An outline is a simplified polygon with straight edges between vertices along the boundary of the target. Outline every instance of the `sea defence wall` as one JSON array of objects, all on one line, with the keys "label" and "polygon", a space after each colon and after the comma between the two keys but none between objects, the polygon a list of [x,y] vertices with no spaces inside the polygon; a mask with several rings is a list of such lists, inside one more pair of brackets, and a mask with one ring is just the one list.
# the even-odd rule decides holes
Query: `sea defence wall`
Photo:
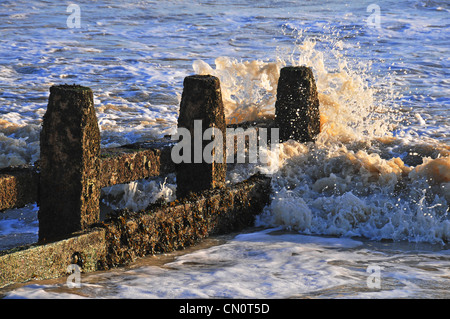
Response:
[{"label": "sea defence wall", "polygon": [[[29,203],[38,202],[39,238],[37,243],[0,252],[0,287],[29,280],[54,278],[68,275],[68,266],[76,263],[84,273],[128,264],[142,256],[185,248],[210,235],[238,231],[253,224],[255,218],[271,200],[271,177],[257,174],[242,182],[232,185],[226,185],[226,125],[219,78],[208,75],[193,75],[185,78],[177,129],[185,129],[195,138],[198,120],[202,123],[200,135],[210,128],[217,130],[210,140],[220,139],[220,150],[214,149],[219,158],[211,162],[205,159],[183,162],[174,161],[172,151],[177,142],[167,138],[117,147],[100,149],[100,135],[93,100],[93,93],[90,88],[77,85],[60,85],[51,87],[47,110],[44,116],[40,142],[41,152],[40,159],[33,165],[0,169],[0,210],[21,207]],[[244,127],[279,128],[282,141],[292,138],[302,142],[311,142],[319,132],[319,108],[315,83],[311,70],[306,67],[288,67],[281,70],[277,98],[275,120],[239,124]],[[100,219],[100,188],[163,175],[176,173],[177,185],[177,200],[167,203],[155,203],[140,211],[119,210],[109,213],[105,219]],[[192,140],[190,152],[192,156],[208,147],[205,143],[197,144]]]}]

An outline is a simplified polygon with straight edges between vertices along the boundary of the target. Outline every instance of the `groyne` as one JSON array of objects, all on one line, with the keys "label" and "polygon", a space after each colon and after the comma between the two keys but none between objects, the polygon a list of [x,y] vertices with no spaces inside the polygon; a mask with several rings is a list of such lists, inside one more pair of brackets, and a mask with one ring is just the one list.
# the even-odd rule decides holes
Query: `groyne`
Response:
[{"label": "groyne", "polygon": [[[77,85],[60,85],[51,87],[47,110],[44,116],[40,142],[41,150],[40,159],[33,165],[0,169],[0,210],[22,207],[28,203],[38,202],[39,238],[37,243],[0,252],[0,288],[18,282],[67,276],[68,266],[75,264],[84,272],[108,269],[127,264],[142,256],[181,249],[194,244],[207,236],[240,230],[253,224],[255,218],[271,200],[271,177],[257,174],[242,182],[232,185],[226,185],[227,132],[219,79],[213,76],[194,75],[185,78],[177,128],[189,131],[194,140],[198,121],[203,125],[200,132],[202,136],[210,128],[214,129],[208,143],[197,144],[192,139],[190,153],[194,157],[205,150],[211,141],[217,141],[213,161],[204,158],[184,162],[174,161],[172,150],[178,142],[168,138],[105,149],[100,148],[100,137],[91,88]],[[302,142],[311,142],[319,132],[319,114],[316,87],[311,70],[306,67],[288,67],[281,70],[277,98],[275,119],[251,123],[242,123],[242,127],[279,128],[282,141],[292,138]],[[167,203],[155,203],[140,211],[119,210],[110,212],[105,219],[100,219],[100,188],[163,175],[175,172],[177,181],[177,200]]]}]

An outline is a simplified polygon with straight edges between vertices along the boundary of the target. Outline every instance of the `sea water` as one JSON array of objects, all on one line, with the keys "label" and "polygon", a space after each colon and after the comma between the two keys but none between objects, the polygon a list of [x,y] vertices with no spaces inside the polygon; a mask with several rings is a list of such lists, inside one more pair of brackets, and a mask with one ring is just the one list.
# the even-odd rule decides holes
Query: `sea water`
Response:
[{"label": "sea water", "polygon": [[[91,87],[104,147],[157,138],[175,132],[184,76],[195,74],[212,74],[220,78],[227,123],[273,117],[279,71],[285,65],[306,65],[312,68],[319,92],[321,119],[321,132],[315,144],[302,144],[292,141],[281,143],[279,153],[268,154],[279,165],[272,169],[256,164],[238,164],[226,175],[229,183],[237,182],[257,172],[271,173],[273,194],[271,202],[257,218],[254,229],[245,233],[206,241],[211,246],[163,256],[145,258],[130,268],[83,276],[81,289],[68,289],[64,280],[22,286],[4,293],[10,297],[117,297],[180,298],[199,297],[286,298],[321,297],[360,298],[383,297],[450,297],[450,258],[448,253],[450,188],[449,83],[449,6],[446,1],[365,1],[348,3],[341,1],[163,1],[77,1],[75,12],[68,5],[43,1],[1,1],[0,6],[1,27],[0,52],[0,114],[0,167],[32,163],[39,158],[39,132],[51,85],[75,83]],[[175,176],[133,182],[102,189],[103,207],[141,209],[157,199],[174,200],[176,187]],[[0,214],[0,249],[37,241],[37,206],[21,208]]]}]

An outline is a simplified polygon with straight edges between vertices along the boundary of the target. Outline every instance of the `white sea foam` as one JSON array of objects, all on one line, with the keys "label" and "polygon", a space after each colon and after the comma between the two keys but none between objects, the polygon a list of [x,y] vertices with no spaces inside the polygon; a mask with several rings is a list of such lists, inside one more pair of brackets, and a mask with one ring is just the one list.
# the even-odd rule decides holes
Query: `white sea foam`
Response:
[{"label": "white sea foam", "polygon": [[[38,285],[27,285],[7,293],[6,298],[187,298],[301,298],[306,297],[329,298],[413,298],[422,295],[444,298],[448,296],[447,286],[449,271],[449,259],[445,252],[431,252],[428,247],[403,247],[400,254],[394,244],[386,244],[374,247],[367,243],[351,239],[309,236],[286,232],[278,228],[237,235],[221,244],[172,257],[170,255],[150,257],[140,262],[140,266],[127,269],[112,270],[106,273],[82,275],[80,289],[67,289],[64,279]],[[369,266],[380,267],[380,289],[375,289],[368,286]]]},{"label": "white sea foam", "polygon": [[271,205],[260,218],[260,223],[266,225],[282,225],[308,233],[347,236],[362,236],[373,239],[386,239],[420,241],[448,241],[450,237],[450,223],[448,216],[450,159],[446,157],[433,159],[425,158],[424,163],[413,168],[405,165],[399,157],[384,159],[378,154],[364,150],[352,151],[344,146],[322,149],[316,145],[309,148],[294,142],[287,142],[282,145],[282,166],[272,179],[274,193]]},{"label": "white sea foam", "polygon": [[162,180],[146,180],[136,181],[125,184],[116,185],[108,187],[102,189],[102,202],[111,209],[118,209],[127,208],[134,211],[145,209],[149,204],[154,203],[159,200],[166,202],[170,202],[176,199],[175,193],[176,187],[173,174],[171,174]]},{"label": "white sea foam", "polygon": [[31,244],[37,242],[38,232],[38,227],[37,214],[38,210],[37,205],[33,204],[22,208],[3,211],[0,216],[0,250],[8,249],[27,244]]}]

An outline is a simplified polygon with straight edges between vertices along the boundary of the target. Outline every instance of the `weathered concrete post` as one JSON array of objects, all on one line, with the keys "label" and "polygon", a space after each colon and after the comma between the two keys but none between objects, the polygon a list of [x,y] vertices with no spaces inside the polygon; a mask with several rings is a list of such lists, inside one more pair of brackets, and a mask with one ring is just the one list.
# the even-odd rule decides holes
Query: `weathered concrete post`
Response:
[{"label": "weathered concrete post", "polygon": [[277,91],[277,100],[275,106],[275,121],[280,130],[280,141],[283,142],[289,139],[293,139],[300,142],[305,142],[314,141],[316,137],[320,132],[320,120],[318,95],[315,80],[311,69],[305,66],[295,67],[290,66],[282,68],[280,74]]},{"label": "weathered concrete post", "polygon": [[56,239],[87,228],[91,224],[99,221],[99,213],[100,185],[99,181],[100,163],[100,134],[93,102],[93,94],[90,88],[76,85],[51,86],[48,107],[43,119],[43,125],[40,138],[40,171],[39,226],[39,241]]},{"label": "weathered concrete post", "polygon": [[[196,192],[207,189],[219,188],[225,186],[226,170],[226,124],[219,78],[209,75],[193,75],[185,78],[183,91],[178,121],[178,128],[186,128],[190,133],[191,140],[183,142],[189,142],[190,148],[190,159],[181,163],[176,166],[177,182],[177,197],[181,198],[187,195],[191,192]],[[212,151],[220,151],[216,160],[210,163],[205,161],[204,154],[205,147],[213,141],[220,142],[216,145],[221,148]],[[216,128],[222,133],[209,139],[204,140],[204,132],[210,128]]]}]

